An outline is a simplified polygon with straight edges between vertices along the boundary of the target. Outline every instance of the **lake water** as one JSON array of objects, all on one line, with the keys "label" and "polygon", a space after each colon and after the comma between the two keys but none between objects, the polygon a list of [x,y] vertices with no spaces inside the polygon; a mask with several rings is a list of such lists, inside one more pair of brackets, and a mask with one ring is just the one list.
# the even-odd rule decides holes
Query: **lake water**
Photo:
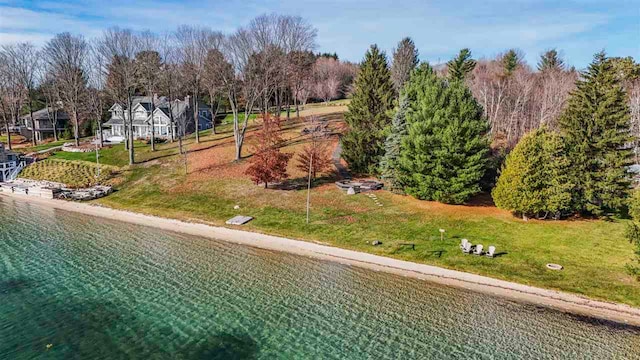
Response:
[{"label": "lake water", "polygon": [[0,197],[0,359],[116,359],[120,358],[157,359],[469,359],[561,359],[582,358],[605,359],[640,359],[640,328],[570,315],[556,311],[411,279],[303,257],[262,250],[55,210]]}]

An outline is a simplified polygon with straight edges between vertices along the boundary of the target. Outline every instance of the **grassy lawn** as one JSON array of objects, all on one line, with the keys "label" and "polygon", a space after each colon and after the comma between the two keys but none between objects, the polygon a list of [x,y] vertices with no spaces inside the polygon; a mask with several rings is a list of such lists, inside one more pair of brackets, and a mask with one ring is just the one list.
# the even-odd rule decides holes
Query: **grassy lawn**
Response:
[{"label": "grassy lawn", "polygon": [[[474,273],[535,286],[566,291],[601,299],[640,306],[640,284],[625,272],[625,265],[633,255],[633,248],[623,237],[625,220],[602,221],[598,220],[530,221],[526,222],[492,206],[487,196],[468,206],[454,206],[417,200],[383,191],[375,192],[383,206],[377,206],[373,200],[363,194],[348,196],[333,186],[333,174],[325,174],[311,193],[311,224],[305,224],[306,190],[289,190],[265,189],[252,183],[244,174],[248,161],[234,162],[234,142],[230,125],[219,126],[216,136],[203,130],[200,145],[191,137],[185,140],[189,153],[186,168],[183,156],[178,155],[177,143],[160,144],[156,152],[151,152],[148,145],[136,143],[136,159],[140,163],[132,167],[127,166],[127,154],[122,144],[101,151],[102,163],[121,167],[115,193],[95,202],[107,206],[166,217],[224,226],[224,221],[237,214],[252,215],[255,219],[242,229],[306,240],[411,261]],[[300,133],[305,124],[292,120],[282,124],[285,152],[298,152],[308,139]],[[500,256],[493,259],[462,254],[458,247],[461,238],[468,238],[473,244],[495,245]],[[82,154],[57,152],[52,158],[62,160],[95,161],[95,153]],[[343,127],[342,114],[324,115],[336,132]],[[297,169],[295,157],[288,168],[291,178],[304,182],[305,173]],[[243,151],[244,156],[250,156],[256,127],[251,125]],[[547,263],[561,263],[566,269],[558,272],[545,269]],[[416,243],[415,250],[399,245],[406,242]],[[384,244],[375,247],[366,243],[378,239]],[[444,241],[440,239],[439,228],[446,229]],[[335,136],[328,140],[333,147],[338,141]]]},{"label": "grassy lawn", "polygon": [[30,145],[22,147],[16,147],[13,149],[24,154],[29,153],[36,152],[48,149],[55,147],[61,146],[68,142],[72,142],[74,140],[66,139],[55,141],[51,141],[44,143],[40,143],[34,147]]}]

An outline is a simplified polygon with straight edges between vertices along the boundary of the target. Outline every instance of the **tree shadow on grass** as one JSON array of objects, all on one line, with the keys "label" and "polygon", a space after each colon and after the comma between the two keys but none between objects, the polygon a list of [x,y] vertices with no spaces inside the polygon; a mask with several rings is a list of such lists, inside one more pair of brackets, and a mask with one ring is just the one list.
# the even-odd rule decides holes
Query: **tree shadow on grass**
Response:
[{"label": "tree shadow on grass", "polygon": [[423,256],[431,258],[432,257],[437,258],[441,258],[443,254],[447,252],[446,250],[440,249],[441,250],[425,251]]},{"label": "tree shadow on grass", "polygon": [[464,203],[464,206],[475,207],[495,207],[491,194],[488,192],[483,192],[474,196],[468,201]]},{"label": "tree shadow on grass", "polygon": [[[289,179],[277,184],[273,184],[269,186],[269,188],[281,190],[300,190],[307,189],[308,185],[308,177],[298,177],[300,178]],[[335,182],[337,179],[337,175],[333,172],[323,176],[317,178],[311,182],[311,187],[312,189],[326,184]]]}]

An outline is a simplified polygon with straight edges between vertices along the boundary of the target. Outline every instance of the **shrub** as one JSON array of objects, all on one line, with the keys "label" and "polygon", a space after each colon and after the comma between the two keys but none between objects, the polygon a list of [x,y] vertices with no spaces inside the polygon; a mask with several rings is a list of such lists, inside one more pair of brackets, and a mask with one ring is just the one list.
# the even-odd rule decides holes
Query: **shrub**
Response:
[{"label": "shrub", "polygon": [[507,157],[503,170],[492,193],[496,206],[520,214],[525,219],[531,216],[545,218],[550,215],[556,219],[572,210],[572,192],[574,187],[569,176],[570,162],[564,151],[564,146],[559,135],[543,127],[523,137],[514,149]]}]

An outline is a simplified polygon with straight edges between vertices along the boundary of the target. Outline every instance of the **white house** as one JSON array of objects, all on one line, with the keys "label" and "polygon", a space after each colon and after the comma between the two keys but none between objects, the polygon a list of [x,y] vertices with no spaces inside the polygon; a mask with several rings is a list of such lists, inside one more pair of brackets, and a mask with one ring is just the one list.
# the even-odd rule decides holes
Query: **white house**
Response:
[{"label": "white house", "polygon": [[[167,139],[176,137],[181,126],[180,125],[184,126],[184,132],[187,133],[194,131],[195,127],[193,120],[192,106],[188,97],[183,100],[176,100],[169,102],[165,97],[153,97],[155,108],[153,115],[154,125],[155,130],[154,134],[156,138],[162,138]],[[132,111],[133,120],[132,124],[134,138],[141,139],[147,139],[151,137],[151,105],[152,97],[134,97]],[[104,129],[103,134],[106,139],[113,138],[124,138],[126,134],[125,131],[125,119],[128,119],[128,111],[119,104],[114,104],[109,110],[111,115],[109,120],[103,124]],[[212,127],[212,117],[210,109],[205,104],[198,104],[198,108],[199,130],[208,129]],[[171,114],[173,114],[173,124],[172,118]]]}]

